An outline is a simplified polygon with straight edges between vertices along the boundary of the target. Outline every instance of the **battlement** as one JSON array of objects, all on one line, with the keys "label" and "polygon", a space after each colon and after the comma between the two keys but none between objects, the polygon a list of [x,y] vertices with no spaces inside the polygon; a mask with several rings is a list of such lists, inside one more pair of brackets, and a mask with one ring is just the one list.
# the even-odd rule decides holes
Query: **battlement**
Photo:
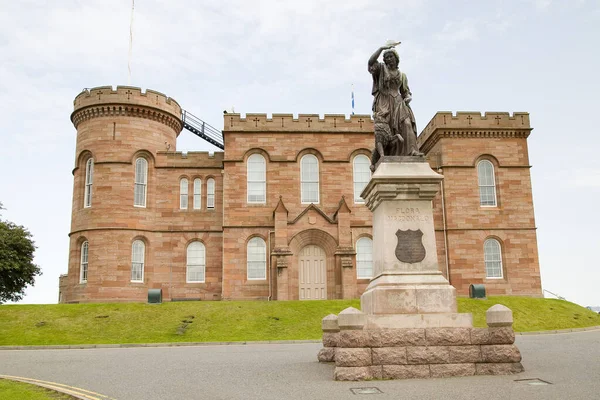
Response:
[{"label": "battlement", "polygon": [[298,114],[297,118],[294,118],[293,114],[273,114],[270,118],[265,114],[258,114],[250,113],[246,114],[245,118],[238,114],[232,114],[228,113],[224,115],[224,133],[235,132],[335,132],[346,133],[350,132],[363,133],[373,133],[373,121],[370,115],[352,115],[348,117],[343,114],[325,114],[322,119],[318,114]]},{"label": "battlement", "polygon": [[159,92],[147,89],[144,93],[141,88],[128,86],[117,86],[116,91],[110,86],[103,86],[89,89],[85,89],[74,99],[74,113],[83,108],[100,105],[112,104],[139,105],[159,109],[172,115],[178,119],[181,119],[181,107],[175,100]]},{"label": "battlement", "polygon": [[158,168],[214,168],[223,169],[224,152],[218,152],[210,153],[205,151],[199,152],[179,152],[159,151],[156,156],[156,163]]},{"label": "battlement", "polygon": [[418,143],[421,146],[430,139],[436,130],[461,131],[477,132],[478,131],[524,131],[528,132],[531,131],[529,113],[525,112],[515,112],[511,115],[507,112],[485,112],[483,115],[479,112],[466,112],[460,111],[455,114],[451,112],[437,112],[420,134],[418,138]]}]

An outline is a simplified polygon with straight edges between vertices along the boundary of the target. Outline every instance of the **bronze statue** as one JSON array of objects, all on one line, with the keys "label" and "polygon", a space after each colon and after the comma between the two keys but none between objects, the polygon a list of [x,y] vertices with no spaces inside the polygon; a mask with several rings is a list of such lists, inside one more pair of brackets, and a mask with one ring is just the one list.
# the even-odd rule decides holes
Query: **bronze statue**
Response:
[{"label": "bronze statue", "polygon": [[[374,97],[372,109],[374,114],[375,130],[375,148],[373,152],[371,170],[374,171],[377,161],[383,156],[423,156],[418,148],[416,136],[416,124],[414,115],[409,105],[412,99],[406,75],[398,69],[399,57],[394,48],[398,43],[389,43],[377,49],[368,62],[368,69],[373,78],[372,93]],[[385,50],[382,64],[377,61],[379,56]]]}]

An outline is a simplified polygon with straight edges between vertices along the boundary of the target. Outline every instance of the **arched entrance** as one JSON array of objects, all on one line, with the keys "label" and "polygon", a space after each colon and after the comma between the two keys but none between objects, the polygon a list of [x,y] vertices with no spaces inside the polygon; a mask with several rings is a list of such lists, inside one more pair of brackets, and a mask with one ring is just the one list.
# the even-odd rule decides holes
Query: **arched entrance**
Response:
[{"label": "arched entrance", "polygon": [[299,300],[321,300],[327,298],[327,277],[326,256],[325,252],[322,248],[315,245],[307,245],[299,252]]}]

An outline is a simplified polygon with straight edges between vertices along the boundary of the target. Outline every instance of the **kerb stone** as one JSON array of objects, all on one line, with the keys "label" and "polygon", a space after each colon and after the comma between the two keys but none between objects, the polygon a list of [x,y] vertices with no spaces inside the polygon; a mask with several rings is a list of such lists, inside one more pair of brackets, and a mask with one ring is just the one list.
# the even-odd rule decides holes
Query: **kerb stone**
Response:
[{"label": "kerb stone", "polygon": [[339,381],[358,381],[374,379],[373,369],[370,367],[340,367],[336,366],[334,372],[334,380]]},{"label": "kerb stone", "polygon": [[430,369],[429,365],[383,365],[383,379],[399,379],[422,378],[430,378]]},{"label": "kerb stone", "polygon": [[477,345],[506,344],[513,344],[515,340],[515,335],[513,329],[510,327],[495,327],[491,328],[472,328],[471,333],[471,338],[472,344]]},{"label": "kerb stone", "polygon": [[513,322],[513,316],[512,312],[508,307],[498,304],[496,304],[488,309],[486,312],[486,322],[489,327],[495,327],[512,326]]},{"label": "kerb stone", "polygon": [[338,321],[338,317],[334,314],[329,314],[329,315],[323,318],[322,321],[322,328],[323,332],[338,332],[339,330]]},{"label": "kerb stone", "polygon": [[521,363],[517,362],[518,363],[484,363],[476,364],[476,375],[509,375],[519,373],[525,371]]},{"label": "kerb stone", "polygon": [[363,367],[372,365],[371,348],[337,348],[335,355],[335,359],[336,367]]},{"label": "kerb stone", "polygon": [[460,376],[472,376],[476,374],[476,367],[474,363],[460,363],[458,364],[434,364],[430,365],[431,377],[434,378],[438,378]]},{"label": "kerb stone", "polygon": [[407,360],[408,364],[428,364],[449,363],[450,356],[448,347],[444,346],[415,346],[413,347],[407,347]]},{"label": "kerb stone", "polygon": [[427,328],[425,331],[427,345],[434,346],[457,345],[471,345],[471,328]]},{"label": "kerb stone", "polygon": [[334,362],[335,360],[335,355],[336,349],[331,347],[325,347],[320,350],[317,357],[319,362]]},{"label": "kerb stone", "polygon": [[323,346],[326,347],[337,347],[338,342],[339,332],[324,332],[322,342],[323,340]]},{"label": "kerb stone", "polygon": [[369,347],[370,338],[368,331],[358,330],[343,330],[338,333],[337,347],[346,348],[360,348]]},{"label": "kerb stone", "polygon": [[371,341],[370,343],[372,347],[383,347],[406,346],[422,346],[426,344],[425,337],[425,329],[378,329],[376,330],[369,330]]},{"label": "kerb stone", "polygon": [[339,313],[338,320],[338,325],[340,330],[360,330],[364,327],[366,320],[366,315],[359,310],[353,307],[348,307]]},{"label": "kerb stone", "polygon": [[407,352],[405,347],[385,347],[381,348],[372,348],[372,361],[373,365],[403,365],[407,364]]},{"label": "kerb stone", "polygon": [[521,355],[519,349],[514,345],[482,345],[481,348],[482,361],[485,363],[512,363],[521,361]]}]

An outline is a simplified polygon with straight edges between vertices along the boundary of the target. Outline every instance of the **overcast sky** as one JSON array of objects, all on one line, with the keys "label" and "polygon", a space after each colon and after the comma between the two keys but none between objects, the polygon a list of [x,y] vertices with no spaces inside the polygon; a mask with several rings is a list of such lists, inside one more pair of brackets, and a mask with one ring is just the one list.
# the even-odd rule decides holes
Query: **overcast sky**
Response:
[{"label": "overcast sky", "polygon": [[[536,0],[493,1],[312,1],[162,1],[136,0],[134,13],[131,85],[158,90],[177,100],[183,108],[222,130],[224,109],[243,113],[351,113],[351,87],[354,83],[356,114],[369,114],[371,105],[371,78],[366,69],[368,57],[388,39],[400,40],[401,67],[409,79],[418,129],[422,129],[437,111],[529,111],[533,131],[528,141],[543,288],[582,305],[600,305],[600,264],[595,252],[599,248],[600,183],[598,115],[600,110],[600,2],[596,0],[564,1]],[[67,272],[76,131],[69,119],[75,97],[84,87],[127,85],[131,0],[76,1],[0,0],[0,110],[1,116],[0,175],[0,200],[6,207],[0,217],[28,227],[38,247],[35,259],[44,272],[28,290],[23,303],[57,303],[59,274]],[[185,130],[178,139],[177,150],[217,150]]]}]

